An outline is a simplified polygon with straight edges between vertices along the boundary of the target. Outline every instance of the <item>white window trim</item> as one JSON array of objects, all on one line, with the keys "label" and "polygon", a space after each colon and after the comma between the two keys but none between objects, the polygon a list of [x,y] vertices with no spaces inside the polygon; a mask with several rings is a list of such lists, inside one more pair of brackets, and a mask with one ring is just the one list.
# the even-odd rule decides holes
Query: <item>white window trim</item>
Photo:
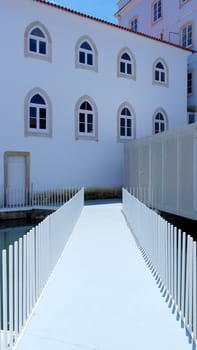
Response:
[{"label": "white window trim", "polygon": [[154,20],[154,5],[158,3],[159,1],[160,0],[155,0],[152,2],[151,9],[151,13],[152,25],[155,25],[156,24],[163,19],[163,0],[161,0],[161,16],[158,18],[158,15],[156,20]]},{"label": "white window trim", "polygon": [[186,44],[188,41],[188,26],[191,25],[192,27],[192,44],[190,45],[186,45],[185,48],[191,48],[193,47],[194,39],[194,23],[195,22],[191,21],[186,23],[180,28],[180,46],[183,46],[182,33],[185,28],[186,28],[187,37],[186,40]]},{"label": "white window trim", "polygon": [[[155,119],[158,113],[161,113],[162,114],[164,118],[164,122],[165,126],[164,132],[168,130],[169,123],[168,121],[168,117],[166,111],[162,108],[157,108],[154,113],[152,119],[152,134],[155,135],[155,125],[156,119]],[[159,133],[161,133],[160,131]]]},{"label": "white window trim", "polygon": [[[75,139],[78,140],[85,140],[98,141],[98,112],[97,107],[94,101],[90,96],[86,95],[83,95],[77,102],[75,108]],[[91,113],[93,116],[94,117],[93,122],[93,128],[94,132],[90,133],[84,132],[79,132],[79,119],[80,107],[83,102],[84,102],[87,101],[92,107],[92,109]],[[84,109],[83,112],[84,113],[85,113]]]},{"label": "white window trim", "polygon": [[[49,97],[44,90],[43,90],[39,88],[34,88],[29,92],[25,98],[24,107],[24,135],[27,136],[35,136],[48,137],[52,137],[52,107],[51,102]],[[45,107],[46,109],[46,124],[47,128],[46,129],[32,128],[29,127],[29,113],[30,101],[32,97],[37,94],[39,94],[42,96],[46,103]]]},{"label": "white window trim", "polygon": [[[153,85],[156,85],[165,87],[169,87],[169,71],[168,66],[164,59],[161,57],[160,57],[156,59],[153,64],[152,71],[152,81]],[[164,67],[165,77],[165,81],[163,82],[160,80],[155,80],[155,76],[156,66],[160,61]]]},{"label": "white window trim", "polygon": [[[127,102],[123,102],[119,107],[117,113],[117,141],[118,143],[122,143],[130,141],[136,138],[136,114],[132,106]],[[131,137],[129,136],[121,136],[120,133],[120,124],[121,112],[124,108],[128,108],[131,113],[131,117],[130,118],[132,122],[132,130],[131,128],[132,133]]]},{"label": "white window trim", "polygon": [[[95,44],[92,39],[88,36],[83,36],[78,39],[78,40],[75,47],[75,67],[93,71],[98,72],[98,51]],[[87,41],[89,45],[90,45],[92,49],[93,61],[93,65],[88,65],[86,62],[85,64],[79,62],[79,55],[80,45],[85,41]]]},{"label": "white window trim", "polygon": [[[129,24],[129,28],[135,32],[139,31],[138,30],[138,16],[134,16],[130,19]],[[137,21],[137,29],[136,30],[132,29],[132,23],[135,21]]]},{"label": "white window trim", "polygon": [[[33,22],[29,24],[25,31],[24,38],[24,56],[27,57],[33,58],[50,62],[52,62],[52,40],[50,35],[48,31],[44,25],[40,22]],[[37,27],[43,32],[45,36],[46,48],[46,54],[42,54],[38,52],[33,52],[29,50],[29,40],[31,31]]]},{"label": "white window trim", "polygon": [[[118,55],[117,62],[117,76],[119,77],[126,78],[134,80],[136,80],[136,62],[135,58],[133,54],[128,47],[122,48]],[[128,74],[126,73],[120,72],[120,68],[121,56],[125,53],[127,53],[131,59],[132,70],[132,74]],[[127,62],[126,60],[125,62]]]}]

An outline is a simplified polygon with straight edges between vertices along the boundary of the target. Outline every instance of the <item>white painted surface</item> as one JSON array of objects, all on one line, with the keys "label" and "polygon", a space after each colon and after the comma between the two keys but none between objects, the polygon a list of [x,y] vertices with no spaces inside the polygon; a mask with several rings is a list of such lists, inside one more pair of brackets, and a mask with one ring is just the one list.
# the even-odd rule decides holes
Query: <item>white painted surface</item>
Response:
[{"label": "white painted surface", "polygon": [[86,206],[83,211],[66,246],[63,254],[26,329],[18,345],[16,350],[50,350],[54,349],[71,350],[81,349],[86,350],[145,350],[149,349],[158,350],[192,349],[184,330],[163,298],[150,271],[146,265],[127,226],[121,211],[121,203],[104,205]]},{"label": "white painted surface", "polygon": [[[82,186],[89,187],[110,187],[123,185],[123,145],[117,142],[117,113],[120,106],[123,102],[129,102],[136,114],[136,138],[152,135],[152,117],[156,108],[163,107],[168,116],[170,129],[179,126],[186,124],[186,86],[187,52],[109,25],[64,11],[32,0],[1,0],[0,23],[0,32],[6,32],[6,36],[2,36],[0,63],[2,67],[8,67],[2,71],[0,83],[1,105],[1,113],[3,117],[3,126],[0,130],[0,160],[2,160],[5,151],[17,151],[30,152],[30,182],[39,188]],[[32,136],[24,136],[24,100],[28,93],[36,87],[43,89],[49,96],[52,106],[52,137]],[[90,96],[95,102],[98,112],[98,142],[79,140],[75,140],[75,107],[78,100],[85,95]],[[35,21],[39,21],[46,27],[52,37],[52,63],[24,56],[24,34],[28,25]],[[82,69],[75,67],[75,46],[79,38],[84,35],[88,35],[94,42],[98,52],[98,72]],[[124,47],[128,47],[136,59],[136,80],[117,77],[117,58],[119,53]],[[161,55],[168,64],[169,72],[169,88],[152,85],[152,64]],[[0,184],[3,183],[3,162],[0,161]],[[13,42],[13,31],[16,38]],[[12,45],[7,44],[12,41]]]},{"label": "white painted surface", "polygon": [[8,205],[13,205],[23,203],[25,203],[25,174],[25,157],[23,156],[8,156],[8,183],[7,194],[8,196],[7,201]]}]

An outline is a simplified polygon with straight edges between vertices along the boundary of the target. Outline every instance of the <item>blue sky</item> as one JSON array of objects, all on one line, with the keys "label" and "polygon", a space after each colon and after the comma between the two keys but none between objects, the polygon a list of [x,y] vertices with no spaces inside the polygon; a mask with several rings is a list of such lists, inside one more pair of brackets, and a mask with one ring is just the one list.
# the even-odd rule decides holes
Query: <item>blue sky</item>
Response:
[{"label": "blue sky", "polygon": [[118,0],[51,0],[49,1],[54,2],[58,4],[72,9],[89,15],[109,21],[117,24],[117,21],[115,17],[114,18],[114,13],[117,12],[118,8],[116,4]]}]

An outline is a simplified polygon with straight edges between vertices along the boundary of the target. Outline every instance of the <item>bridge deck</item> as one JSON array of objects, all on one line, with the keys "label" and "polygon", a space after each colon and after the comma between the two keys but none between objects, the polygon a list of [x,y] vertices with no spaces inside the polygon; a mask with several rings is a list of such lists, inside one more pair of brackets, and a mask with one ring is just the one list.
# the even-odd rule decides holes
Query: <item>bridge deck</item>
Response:
[{"label": "bridge deck", "polygon": [[85,206],[52,276],[34,312],[17,345],[17,350],[62,350],[159,350],[180,350],[192,349],[181,323],[163,298],[154,278],[144,261],[128,228],[121,211],[121,204],[108,204]]}]

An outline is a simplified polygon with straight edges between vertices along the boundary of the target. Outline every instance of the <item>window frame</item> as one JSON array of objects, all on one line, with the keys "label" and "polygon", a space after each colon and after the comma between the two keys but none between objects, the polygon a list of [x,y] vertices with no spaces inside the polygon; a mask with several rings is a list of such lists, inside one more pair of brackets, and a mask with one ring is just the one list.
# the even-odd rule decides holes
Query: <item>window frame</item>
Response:
[{"label": "window frame", "polygon": [[[163,19],[163,1],[161,0],[155,0],[152,2],[151,9],[151,13],[152,25],[155,25],[156,24]],[[161,14],[158,18],[158,13],[159,1],[161,4]],[[157,18],[155,19],[155,6],[157,6],[157,16],[156,16]]]},{"label": "window frame", "polygon": [[[33,58],[50,62],[52,62],[52,40],[50,34],[46,28],[42,23],[37,21],[38,22],[33,22],[28,25],[25,31],[24,38],[24,56],[27,57]],[[39,52],[35,51],[30,51],[29,48],[29,41],[31,36],[31,32],[38,27],[44,35],[45,36],[46,50],[46,54],[43,54]]]},{"label": "window frame", "polygon": [[[136,62],[135,58],[133,54],[128,47],[126,47],[122,49],[121,50],[118,54],[117,61],[117,76],[119,77],[126,78],[134,80],[136,80]],[[125,53],[130,57],[131,61],[131,74],[129,74],[125,72],[121,72],[120,67],[120,65],[122,57]],[[127,63],[126,59],[125,61],[125,65]]]},{"label": "window frame", "polygon": [[[39,88],[34,88],[29,92],[25,98],[24,107],[24,135],[27,136],[35,136],[48,137],[52,137],[52,107],[50,99],[47,93],[43,90]],[[37,123],[40,116],[39,114],[38,116],[38,111],[40,112],[41,107],[39,107],[43,105],[39,104],[36,105],[32,104],[31,106],[31,99],[37,94],[41,96],[44,100],[45,101],[46,119],[46,129],[39,128],[39,127],[35,128],[31,128],[29,125],[30,117],[30,108],[35,108],[36,110],[36,117]]]},{"label": "window frame", "polygon": [[[156,85],[165,87],[169,87],[169,71],[168,66],[165,60],[161,57],[158,57],[154,62],[152,68],[152,81],[153,85]],[[163,71],[156,67],[160,62],[163,65],[164,69]],[[156,80],[155,75],[157,69],[158,69],[160,77],[160,79],[158,80]],[[161,75],[162,72],[165,73],[165,80],[163,81],[162,82]]]},{"label": "window frame", "polygon": [[[75,67],[93,71],[98,72],[98,51],[94,42],[89,36],[83,36],[78,39],[78,40],[75,47]],[[80,47],[84,42],[87,42],[91,48],[92,49],[93,63],[92,65],[87,64],[87,61],[86,63],[82,63],[79,61],[79,57]],[[85,52],[85,50],[86,49],[81,50]],[[88,52],[88,51],[86,52],[87,54]]]},{"label": "window frame", "polygon": [[[129,22],[129,27],[132,31],[137,32],[138,30],[138,16],[135,16],[131,18]],[[134,22],[134,27],[133,25]],[[132,28],[135,27],[137,28]]]},{"label": "window frame", "polygon": [[[192,69],[193,70],[189,70],[187,73],[187,96],[189,97],[193,96],[194,88],[194,70]],[[189,82],[190,80],[191,81],[190,85],[191,91],[190,93],[189,91]],[[191,75],[191,79],[189,80],[189,75]]]},{"label": "window frame", "polygon": [[[98,112],[97,107],[94,101],[90,96],[86,95],[83,95],[77,102],[75,108],[75,139],[78,140],[83,140],[98,141]],[[88,123],[87,118],[88,114],[91,114],[93,118],[93,130],[92,134],[87,132],[87,127]],[[85,132],[80,132],[79,128],[80,122],[79,116],[83,113],[85,114]],[[82,110],[80,109],[81,105],[85,102],[88,102],[92,108],[92,110]]]},{"label": "window frame", "polygon": [[[153,135],[159,134],[168,130],[168,117],[166,112],[163,108],[159,108],[157,109],[156,109],[153,115],[152,120],[152,131]],[[157,121],[158,124],[159,122],[159,130],[162,123],[163,125],[164,123],[164,130],[160,130],[157,132],[155,132],[155,128],[156,118],[158,114],[161,114],[162,115],[164,119],[163,122]]]},{"label": "window frame", "polygon": [[[190,21],[186,23],[180,28],[180,46],[184,47],[185,48],[192,48],[194,44],[194,22],[192,21]],[[188,29],[190,25],[192,28],[191,40],[191,44],[188,45],[188,39],[189,41],[188,34]],[[182,45],[184,44],[183,41],[183,31],[186,30],[186,45]]]},{"label": "window frame", "polygon": [[[117,113],[117,142],[120,143],[124,143],[135,139],[136,137],[136,114],[132,106],[127,102],[123,102],[119,107]],[[131,121],[131,136],[124,135],[121,135],[121,126],[120,124],[121,120],[121,116],[125,116],[122,114],[120,113],[126,108],[127,108],[131,114],[131,116],[126,116],[125,117],[126,120],[130,119]],[[127,126],[124,127],[127,128]]]},{"label": "window frame", "polygon": [[[197,112],[193,112],[189,111],[191,112],[187,112],[188,124],[192,124],[197,122]],[[190,115],[192,115],[194,119],[194,121],[190,121]]]}]

